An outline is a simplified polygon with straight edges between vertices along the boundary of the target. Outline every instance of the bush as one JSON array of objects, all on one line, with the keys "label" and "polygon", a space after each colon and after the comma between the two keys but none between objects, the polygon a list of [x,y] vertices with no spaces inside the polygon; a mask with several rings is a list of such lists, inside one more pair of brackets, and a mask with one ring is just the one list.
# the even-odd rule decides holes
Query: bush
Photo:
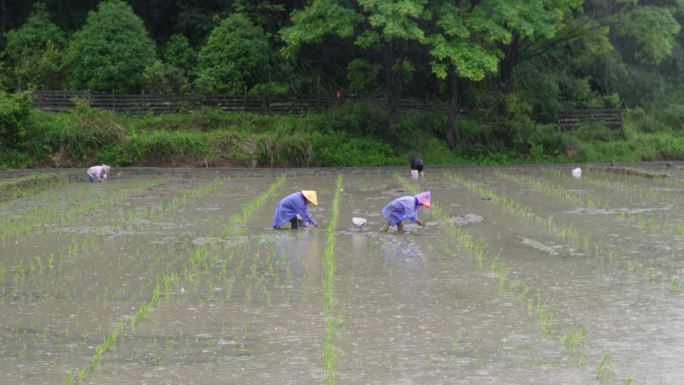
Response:
[{"label": "bush", "polygon": [[663,131],[664,127],[660,121],[652,116],[643,109],[639,107],[631,109],[626,109],[624,115],[624,121],[625,131],[634,133],[641,132],[645,133],[652,132]]},{"label": "bush", "polygon": [[296,134],[281,136],[275,136],[268,134],[261,134],[256,138],[258,159],[260,165],[281,166],[309,166],[313,164],[314,158],[314,152],[313,147],[309,139],[303,135]]},{"label": "bush", "polygon": [[238,166],[250,166],[259,158],[257,144],[255,139],[251,137],[244,137],[235,131],[220,131],[211,133],[208,137],[207,144],[208,160],[225,163],[226,162]]},{"label": "bush", "polygon": [[345,132],[351,135],[366,136],[373,136],[382,138],[387,137],[387,126],[388,116],[383,110],[369,106],[363,103],[351,103],[345,103],[341,106],[321,113],[316,113],[308,114],[301,122],[308,130],[319,132]]},{"label": "bush", "polygon": [[316,165],[321,166],[373,166],[394,165],[403,164],[408,161],[401,157],[397,156],[391,146],[371,137],[355,137],[343,132],[331,132],[324,135],[319,133],[313,135],[312,140],[316,158]]},{"label": "bush", "polygon": [[676,132],[684,130],[684,105],[678,104],[671,104],[665,108],[661,115],[659,120],[663,123],[662,124],[667,130],[676,131]]},{"label": "bush", "polygon": [[609,127],[599,122],[591,122],[580,125],[577,129],[576,132],[577,137],[583,140],[589,140],[608,141],[612,139],[616,136],[616,130]]},{"label": "bush", "polygon": [[544,154],[552,156],[558,156],[563,155],[569,144],[567,139],[568,137],[560,131],[556,125],[552,124],[548,124],[544,125],[537,125],[532,136],[530,138],[530,142],[533,146],[536,145],[542,148]]},{"label": "bush", "polygon": [[164,131],[154,131],[149,133],[142,133],[131,139],[129,144],[125,148],[125,153],[129,154],[129,159],[136,164],[168,164],[175,165],[189,161],[197,161],[207,156],[206,134],[184,131],[176,131],[172,132]]},{"label": "bush", "polygon": [[0,90],[0,146],[12,149],[20,149],[27,135],[27,126],[31,105],[31,101],[30,94],[26,93],[8,94]]},{"label": "bush", "polygon": [[37,159],[51,158],[53,164],[58,167],[65,166],[83,166],[97,159],[98,152],[105,148],[109,148],[109,152],[116,145],[125,144],[128,140],[127,131],[116,114],[108,111],[90,108],[85,101],[76,100],[76,107],[70,114],[56,114],[35,110],[31,115],[32,137],[30,147],[33,154]]}]

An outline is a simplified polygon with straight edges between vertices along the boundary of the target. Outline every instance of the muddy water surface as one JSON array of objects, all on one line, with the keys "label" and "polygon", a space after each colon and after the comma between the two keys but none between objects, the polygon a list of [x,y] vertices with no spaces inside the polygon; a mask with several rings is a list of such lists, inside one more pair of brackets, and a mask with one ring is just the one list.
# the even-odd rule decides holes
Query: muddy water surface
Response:
[{"label": "muddy water surface", "polygon": [[[626,384],[684,384],[684,371],[679,363],[684,352],[684,233],[680,232],[684,210],[683,186],[677,165],[630,165],[673,175],[657,179],[630,173],[585,169],[584,179],[572,179],[568,168],[434,169],[421,181],[404,184],[392,174],[408,176],[404,169],[187,171],[127,170],[104,185],[73,181],[1,203],[3,241],[0,246],[0,383],[50,384],[71,382],[71,373],[81,374],[84,383],[283,384]],[[427,226],[406,225],[407,234],[380,233],[382,206],[412,189],[432,191],[433,202],[444,214],[421,208],[419,216]],[[304,189],[317,189],[320,206],[308,208],[320,228],[271,230],[274,206],[284,195]],[[336,231],[327,233],[338,173],[343,176]],[[326,271],[322,260],[329,235],[335,237],[334,272]],[[333,277],[333,308],[324,307],[323,281]],[[104,337],[123,323],[121,335],[102,352]],[[332,368],[326,371],[323,351],[333,350]],[[281,174],[286,178],[269,194],[260,197]],[[352,224],[353,216],[368,219],[361,229]],[[461,233],[481,251],[479,261]],[[142,306],[147,310],[136,322],[131,320]],[[552,218],[553,228],[534,218]],[[325,339],[326,327],[333,329],[333,339]]]}]

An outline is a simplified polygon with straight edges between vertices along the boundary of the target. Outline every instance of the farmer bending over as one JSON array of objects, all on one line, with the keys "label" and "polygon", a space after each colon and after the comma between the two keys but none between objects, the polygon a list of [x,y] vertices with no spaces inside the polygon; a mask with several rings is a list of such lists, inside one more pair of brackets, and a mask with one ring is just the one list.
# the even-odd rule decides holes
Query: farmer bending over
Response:
[{"label": "farmer bending over", "polygon": [[420,154],[416,154],[411,158],[410,162],[410,166],[411,170],[415,170],[418,171],[421,177],[423,176],[423,170],[424,164],[423,160],[420,156]]},{"label": "farmer bending over", "polygon": [[307,204],[311,203],[317,206],[318,204],[316,191],[304,190],[289,195],[281,200],[275,210],[274,221],[272,227],[275,229],[281,228],[290,221],[292,229],[298,229],[298,215],[307,223],[317,227],[318,225],[309,215],[307,211]]},{"label": "farmer bending over", "polygon": [[99,182],[106,181],[109,171],[110,173],[111,167],[104,164],[103,165],[93,166],[88,169],[87,172],[89,179],[92,182],[96,181]]},{"label": "farmer bending over", "polygon": [[388,231],[389,227],[395,224],[399,233],[404,233],[402,222],[407,219],[412,221],[423,227],[424,223],[417,219],[417,214],[419,206],[431,207],[430,201],[431,195],[429,191],[427,192],[423,192],[414,196],[406,196],[393,200],[382,209],[382,214],[385,218],[387,222],[382,227],[380,231],[384,232]]}]

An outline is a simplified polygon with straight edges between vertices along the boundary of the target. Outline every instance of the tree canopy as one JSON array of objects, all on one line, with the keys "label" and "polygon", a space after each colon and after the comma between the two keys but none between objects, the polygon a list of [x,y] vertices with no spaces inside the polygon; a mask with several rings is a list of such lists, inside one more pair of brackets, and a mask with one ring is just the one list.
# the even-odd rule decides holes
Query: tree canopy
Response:
[{"label": "tree canopy", "polygon": [[0,37],[0,85],[6,92],[33,88],[84,89],[123,92],[176,93],[198,92],[241,93],[368,93],[386,96],[390,135],[398,135],[401,97],[440,99],[449,103],[449,129],[442,134],[451,146],[458,141],[458,115],[463,111],[488,111],[481,116],[499,116],[508,122],[522,120],[553,122],[561,109],[573,107],[645,107],[683,103],[684,67],[683,34],[684,8],[680,0],[559,0],[537,1],[509,0],[340,0],[292,1],[197,0],[190,3],[179,0],[93,0],[89,2],[32,0],[17,2],[0,1]]},{"label": "tree canopy", "polygon": [[127,92],[140,89],[143,79],[143,70],[155,61],[155,45],[149,36],[140,18],[135,14],[130,6],[121,0],[108,0],[99,4],[97,11],[91,11],[83,28],[74,34],[65,52],[65,66],[70,85],[75,88],[103,91]]}]

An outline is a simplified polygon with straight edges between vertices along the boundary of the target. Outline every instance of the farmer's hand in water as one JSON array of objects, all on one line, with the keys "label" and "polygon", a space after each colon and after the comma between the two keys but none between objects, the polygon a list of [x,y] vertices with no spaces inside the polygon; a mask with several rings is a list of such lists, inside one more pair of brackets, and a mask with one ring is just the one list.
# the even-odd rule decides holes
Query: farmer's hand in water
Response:
[{"label": "farmer's hand in water", "polygon": [[317,222],[314,221],[313,224],[314,227],[318,228],[319,227],[317,223]]},{"label": "farmer's hand in water", "polygon": [[416,224],[420,225],[418,226],[423,226],[424,228],[425,224],[425,223],[419,220],[416,220]]}]

